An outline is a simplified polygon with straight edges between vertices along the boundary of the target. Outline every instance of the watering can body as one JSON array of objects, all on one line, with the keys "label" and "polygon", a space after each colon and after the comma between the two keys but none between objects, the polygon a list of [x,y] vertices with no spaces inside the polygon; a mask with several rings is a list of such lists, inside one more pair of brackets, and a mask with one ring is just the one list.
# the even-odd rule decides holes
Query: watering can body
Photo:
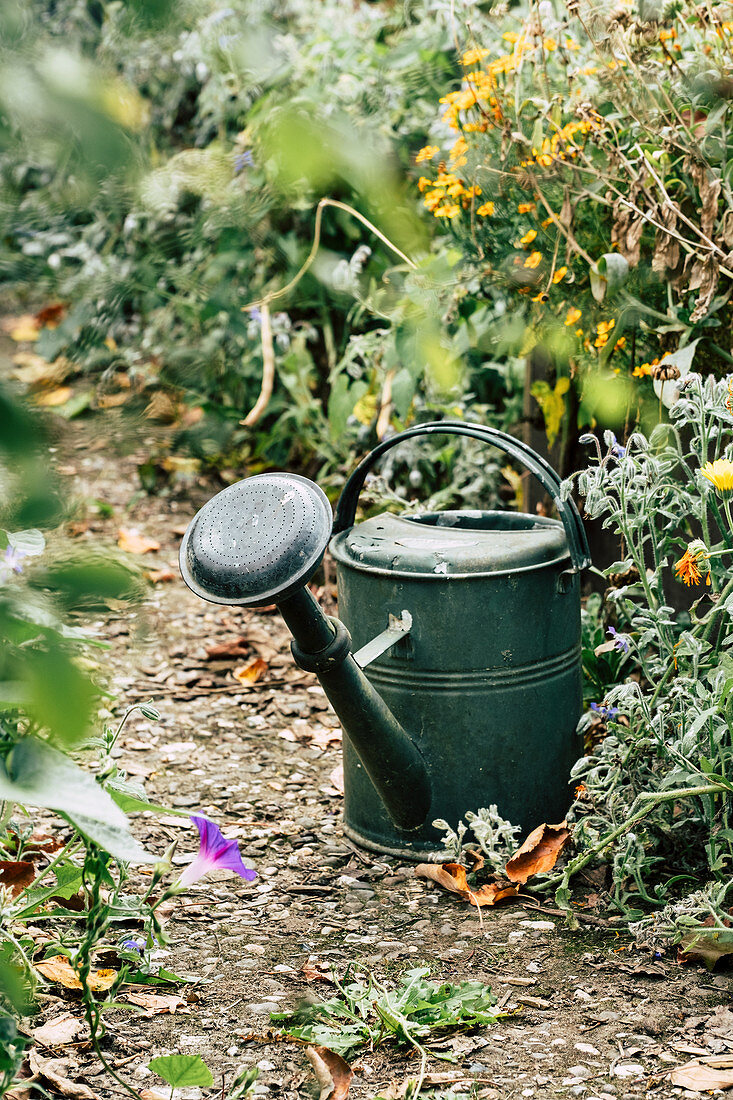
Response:
[{"label": "watering can body", "polygon": [[528,831],[540,823],[562,821],[570,801],[569,773],[580,752],[576,730],[582,700],[579,575],[572,571],[564,528],[559,521],[513,513],[461,511],[409,517],[384,514],[344,531],[331,541],[331,552],[337,563],[340,618],[350,632],[356,652],[406,610],[412,619],[409,632],[363,669],[368,679],[419,746],[431,778],[432,799],[428,821],[410,833],[396,828],[348,739],[344,743],[345,830],[352,839],[367,847],[415,858],[428,858],[440,848],[440,835],[431,822],[440,817],[455,827],[467,811],[495,805],[500,815]]},{"label": "watering can body", "polygon": [[[344,729],[345,829],[352,838],[366,847],[414,858],[440,858],[441,834],[431,823],[439,817],[455,827],[468,811],[496,805],[499,814],[527,831],[541,823],[561,820],[570,802],[569,772],[580,751],[575,732],[581,709],[581,669],[579,572],[591,562],[581,518],[549,464],[526,445],[495,429],[453,420],[419,425],[383,441],[357,466],[344,487],[332,522],[329,501],[315,484],[295,474],[273,473],[254,476],[222,490],[190,521],[179,554],[182,576],[191,589],[209,602],[252,607],[276,603],[293,635],[292,653],[300,667],[317,675]],[[369,472],[386,451],[412,437],[433,434],[466,436],[498,448],[528,469],[553,499],[559,520],[513,513],[470,511],[380,516],[355,524],[359,494]],[[307,588],[332,534],[331,551],[337,563],[341,621],[325,616]]]}]

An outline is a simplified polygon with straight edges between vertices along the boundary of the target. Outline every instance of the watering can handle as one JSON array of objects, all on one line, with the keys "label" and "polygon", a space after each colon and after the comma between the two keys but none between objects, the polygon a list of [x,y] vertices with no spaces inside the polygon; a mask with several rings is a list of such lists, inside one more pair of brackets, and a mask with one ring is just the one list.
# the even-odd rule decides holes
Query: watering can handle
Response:
[{"label": "watering can handle", "polygon": [[334,535],[354,525],[358,498],[368,473],[384,453],[401,442],[421,435],[450,434],[467,436],[493,445],[519,461],[540,483],[553,500],[566,532],[574,571],[579,571],[588,566],[591,560],[586,534],[579,512],[572,498],[562,499],[560,477],[544,458],[524,443],[495,428],[468,422],[447,420],[426,423],[406,430],[380,443],[357,467],[346,482],[337,505],[333,528]]}]

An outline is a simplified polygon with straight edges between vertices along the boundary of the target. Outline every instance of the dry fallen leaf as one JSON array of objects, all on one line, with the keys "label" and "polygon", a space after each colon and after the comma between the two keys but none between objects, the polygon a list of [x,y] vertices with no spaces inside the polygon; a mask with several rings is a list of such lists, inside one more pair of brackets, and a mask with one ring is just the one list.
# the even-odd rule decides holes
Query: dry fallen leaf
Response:
[{"label": "dry fallen leaf", "polygon": [[415,869],[415,875],[432,880],[451,892],[457,894],[475,906],[492,906],[502,899],[519,895],[517,888],[508,882],[499,880],[482,885],[477,891],[470,888],[467,882],[466,870],[462,865],[454,863],[444,863],[442,864],[418,864]]},{"label": "dry fallen leaf", "polygon": [[32,342],[38,339],[40,329],[35,317],[31,313],[3,319],[2,327],[10,336],[16,342]]},{"label": "dry fallen leaf", "polygon": [[37,874],[33,863],[28,861],[0,861],[0,885],[9,890],[11,898],[15,898],[34,881]]},{"label": "dry fallen leaf", "polygon": [[45,391],[37,395],[34,399],[36,404],[43,407],[57,407],[66,403],[72,395],[72,390],[70,386],[61,386],[51,390]]},{"label": "dry fallen leaf", "polygon": [[700,1060],[693,1060],[674,1069],[671,1074],[671,1081],[674,1085],[698,1092],[729,1088],[733,1086],[733,1058],[729,1054]]},{"label": "dry fallen leaf", "polygon": [[532,831],[518,850],[507,863],[505,869],[507,877],[512,881],[524,884],[533,875],[548,871],[553,868],[560,854],[571,838],[571,833],[565,822],[555,825],[542,824]]},{"label": "dry fallen leaf", "polygon": [[140,554],[160,550],[160,544],[156,541],[142,534],[135,528],[130,529],[120,528],[118,535],[118,546],[129,553]]},{"label": "dry fallen leaf", "polygon": [[160,421],[167,423],[171,423],[176,420],[178,412],[178,407],[169,394],[162,390],[154,392],[144,414],[147,418]]},{"label": "dry fallen leaf", "polygon": [[67,1013],[46,1022],[46,1023],[30,1032],[33,1040],[43,1046],[50,1047],[65,1045],[88,1037],[89,1029],[86,1021]]},{"label": "dry fallen leaf", "polygon": [[166,568],[160,568],[162,569],[147,571],[146,576],[148,580],[155,584],[171,582],[177,580],[177,575],[173,570]]},{"label": "dry fallen leaf", "polygon": [[[58,955],[45,960],[35,963],[35,968],[45,977],[51,981],[57,982],[68,989],[80,990],[83,988],[77,973],[72,966],[68,958]],[[94,991],[102,991],[110,988],[117,976],[117,972],[112,969],[100,969],[90,973],[88,981],[89,988]]]},{"label": "dry fallen leaf", "polygon": [[678,963],[703,963],[711,971],[722,957],[733,954],[733,942],[721,940],[720,935],[715,933],[709,934],[696,932],[687,934],[683,937],[678,947]]},{"label": "dry fallen leaf", "polygon": [[33,352],[28,351],[24,352],[20,351],[13,356],[14,374],[21,382],[30,387],[43,385],[60,384],[67,377],[71,365],[67,359],[60,357],[51,363],[41,356]]},{"label": "dry fallen leaf", "polygon": [[302,965],[302,973],[308,983],[318,980],[326,981],[333,983],[332,973],[333,969],[332,965],[328,963],[309,959]]},{"label": "dry fallen leaf", "polygon": [[97,1095],[87,1086],[81,1083],[73,1081],[66,1076],[71,1068],[69,1060],[63,1059],[51,1059],[40,1056],[34,1049],[29,1052],[29,1062],[33,1073],[50,1084],[62,1095],[72,1100],[98,1100]]},{"label": "dry fallen leaf", "polygon": [[130,391],[126,392],[121,392],[105,394],[99,394],[96,399],[97,407],[103,409],[118,407],[126,403],[130,397]]},{"label": "dry fallen leaf", "polygon": [[350,1084],[353,1077],[353,1071],[348,1063],[339,1055],[324,1046],[307,1046],[306,1055],[311,1063],[320,1087],[319,1100],[344,1100],[348,1095]]},{"label": "dry fallen leaf", "polygon": [[233,670],[232,675],[241,683],[254,683],[258,681],[268,669],[267,662],[258,657],[253,659],[246,665],[240,667]]},{"label": "dry fallen leaf", "polygon": [[332,786],[339,794],[344,795],[344,773],[343,762],[333,769],[329,775],[329,780]]},{"label": "dry fallen leaf", "polygon": [[168,1013],[172,1015],[178,1013],[190,1014],[190,1010],[187,1006],[185,1000],[178,995],[172,994],[128,993],[126,997],[127,1001],[144,1009],[144,1015],[149,1016]]},{"label": "dry fallen leaf", "polygon": [[57,301],[49,303],[38,311],[35,315],[35,321],[38,326],[52,329],[56,329],[65,316],[67,311],[67,303]]},{"label": "dry fallen leaf", "polygon": [[249,656],[251,648],[245,636],[241,636],[229,642],[222,643],[206,647],[206,655],[208,660],[216,660],[230,658],[243,658]]}]

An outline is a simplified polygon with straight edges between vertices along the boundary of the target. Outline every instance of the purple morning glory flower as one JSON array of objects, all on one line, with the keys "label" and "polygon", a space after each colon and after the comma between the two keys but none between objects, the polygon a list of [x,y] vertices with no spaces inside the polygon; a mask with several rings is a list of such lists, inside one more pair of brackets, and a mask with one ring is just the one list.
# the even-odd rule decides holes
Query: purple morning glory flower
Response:
[{"label": "purple morning glory flower", "polygon": [[256,872],[246,867],[242,860],[236,840],[227,841],[222,835],[218,827],[205,817],[191,815],[190,819],[196,826],[200,835],[200,847],[199,852],[191,864],[185,868],[177,883],[178,886],[188,886],[196,882],[210,871],[217,870],[231,870],[247,881],[252,881],[257,877]]},{"label": "purple morning glory flower", "polygon": [[630,648],[629,640],[627,636],[618,632],[613,626],[608,628],[607,632],[614,640],[614,645],[617,650],[629,654]]},{"label": "purple morning glory flower", "polygon": [[252,306],[248,311],[251,320],[255,322],[260,325],[262,324],[262,314],[260,310],[257,306]]},{"label": "purple morning glory flower", "polygon": [[136,940],[132,939],[128,939],[121,942],[121,948],[130,951],[137,951],[138,953],[142,953],[142,947]]},{"label": "purple morning glory flower", "polygon": [[22,560],[26,555],[26,552],[21,549],[8,545],[0,561],[0,581],[5,581],[9,577],[11,573],[19,574],[23,571]]},{"label": "purple morning glory flower", "polygon": [[620,712],[618,708],[594,702],[590,704],[590,709],[598,713],[601,718],[605,720],[611,719],[612,720],[618,716]]}]

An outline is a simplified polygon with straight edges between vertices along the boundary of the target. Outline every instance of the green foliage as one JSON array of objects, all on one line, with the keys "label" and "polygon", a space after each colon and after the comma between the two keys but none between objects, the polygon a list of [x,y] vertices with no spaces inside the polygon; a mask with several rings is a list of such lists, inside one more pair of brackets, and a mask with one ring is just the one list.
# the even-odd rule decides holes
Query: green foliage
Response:
[{"label": "green foliage", "polygon": [[149,1064],[148,1068],[154,1072],[173,1088],[188,1087],[210,1087],[213,1083],[213,1076],[200,1055],[170,1055],[155,1058]]},{"label": "green foliage", "polygon": [[522,3],[500,10],[488,29],[472,30],[463,60],[463,77],[442,101],[441,118],[418,157],[418,185],[427,209],[462,254],[460,287],[448,293],[462,310],[489,308],[495,331],[515,325],[524,354],[532,352],[546,362],[550,375],[533,386],[552,443],[559,430],[565,470],[578,430],[597,424],[618,429],[655,409],[648,376],[665,354],[700,339],[699,367],[720,374],[731,361],[730,260],[730,208],[731,100],[725,89],[733,44],[729,3],[717,1],[702,8],[690,0],[650,6],[639,2],[618,7],[583,0],[575,5]]},{"label": "green foliage", "polygon": [[440,984],[429,980],[429,969],[415,968],[404,973],[395,987],[388,989],[371,976],[366,980],[349,971],[338,985],[339,996],[327,1001],[305,1006],[294,1013],[271,1014],[271,1020],[285,1022],[284,1033],[307,1042],[325,1046],[346,1058],[358,1047],[367,1043],[377,1047],[385,1038],[423,1050],[421,1041],[447,1030],[466,1029],[493,1023],[498,1018],[492,1007],[497,1001],[488,987],[477,981]]},{"label": "green foliage", "polygon": [[[678,401],[671,407],[671,425],[660,425],[649,438],[634,432],[624,450],[608,432],[605,453],[593,436],[598,460],[575,478],[588,513],[618,534],[625,557],[605,570],[612,582],[605,595],[606,612],[618,624],[630,653],[616,671],[617,683],[607,686],[599,705],[606,732],[573,770],[582,792],[574,807],[574,835],[580,854],[569,864],[560,887],[563,892],[571,876],[598,854],[613,859],[612,902],[628,917],[641,917],[648,907],[677,906],[678,917],[699,911],[698,901],[686,908],[682,892],[709,890],[708,914],[715,913],[722,926],[733,865],[733,826],[731,811],[733,666],[731,616],[733,585],[730,570],[733,535],[729,502],[701,472],[713,461],[729,454],[732,423],[727,383],[689,373]],[[682,580],[699,585],[687,609],[677,612],[669,601],[669,586]]]}]

